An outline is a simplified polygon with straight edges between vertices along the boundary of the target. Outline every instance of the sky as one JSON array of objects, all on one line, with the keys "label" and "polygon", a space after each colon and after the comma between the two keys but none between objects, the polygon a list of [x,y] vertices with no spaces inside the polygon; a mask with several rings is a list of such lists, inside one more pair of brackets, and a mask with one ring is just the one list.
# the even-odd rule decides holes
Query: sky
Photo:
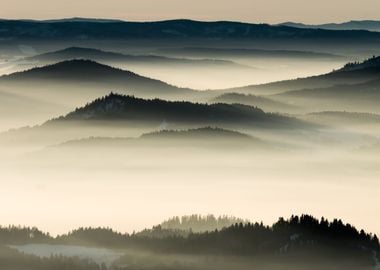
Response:
[{"label": "sky", "polygon": [[47,19],[69,17],[113,18],[137,21],[146,21],[181,18],[204,20],[230,20],[252,22],[277,23],[287,21],[310,23],[341,22],[350,20],[373,19],[380,19],[380,0],[363,0],[359,1],[349,0],[106,0],[0,0],[0,18],[9,18],[18,19],[22,18],[35,19]]}]

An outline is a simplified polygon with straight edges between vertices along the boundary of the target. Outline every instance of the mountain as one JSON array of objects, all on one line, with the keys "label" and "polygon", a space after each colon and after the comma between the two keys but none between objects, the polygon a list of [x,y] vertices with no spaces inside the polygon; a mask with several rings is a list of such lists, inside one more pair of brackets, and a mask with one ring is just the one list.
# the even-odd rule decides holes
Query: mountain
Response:
[{"label": "mountain", "polygon": [[141,95],[165,96],[178,94],[179,95],[189,94],[193,90],[182,88],[178,88],[160,81],[141,76],[135,73],[115,68],[89,60],[70,60],[55,64],[31,69],[26,71],[14,73],[0,77],[0,85],[13,86],[15,88],[26,87],[28,91],[32,91],[33,86],[41,89],[45,88],[52,91],[56,88],[61,89],[65,86],[73,91],[79,91],[84,88],[88,91],[93,91],[97,90],[109,91],[109,89],[116,89],[123,92],[132,94]]},{"label": "mountain", "polygon": [[370,20],[362,20],[360,21],[352,21],[341,23],[333,23],[314,25],[300,23],[288,22],[279,25],[286,26],[299,28],[316,29],[339,30],[362,30],[375,31],[379,32],[380,30],[380,21]]},{"label": "mountain", "polygon": [[275,26],[264,24],[254,24],[235,22],[222,21],[214,22],[206,22],[187,20],[176,20],[152,22],[101,21],[95,21],[91,19],[78,19],[72,20],[36,21],[14,20],[4,20],[0,21],[0,39],[23,40],[89,40],[100,39],[104,40],[133,39],[175,39],[194,38],[249,39],[284,39],[291,40],[298,39],[302,40],[313,39],[325,39],[344,40],[367,39],[376,40],[380,39],[380,34],[366,31],[334,31],[318,29],[304,29],[286,26]]},{"label": "mountain", "polygon": [[275,112],[288,112],[286,113],[297,111],[297,107],[293,106],[289,104],[279,102],[271,99],[267,97],[252,95],[248,94],[234,93],[226,93],[211,99],[210,102],[216,103],[239,104],[258,107],[263,109],[264,111]]},{"label": "mountain", "polygon": [[343,67],[325,74],[291,80],[282,81],[259,85],[252,85],[243,87],[227,89],[223,90],[223,92],[232,92],[245,93],[269,95],[274,94],[278,94],[290,91],[320,88],[324,88],[342,85],[349,85],[369,82],[373,80],[380,79],[380,62],[379,57],[373,57],[362,62],[348,63]]},{"label": "mountain", "polygon": [[237,64],[231,61],[224,60],[204,59],[196,59],[174,58],[152,55],[130,55],[91,48],[77,47],[70,47],[65,49],[29,57],[22,60],[23,64],[31,62],[31,64],[37,63],[38,64],[51,64],[68,60],[83,59],[109,64],[122,63],[132,65],[140,64],[141,65],[160,65],[158,66],[166,65],[179,66],[183,67],[190,66],[214,68],[219,66],[224,67],[247,68],[250,67]]}]

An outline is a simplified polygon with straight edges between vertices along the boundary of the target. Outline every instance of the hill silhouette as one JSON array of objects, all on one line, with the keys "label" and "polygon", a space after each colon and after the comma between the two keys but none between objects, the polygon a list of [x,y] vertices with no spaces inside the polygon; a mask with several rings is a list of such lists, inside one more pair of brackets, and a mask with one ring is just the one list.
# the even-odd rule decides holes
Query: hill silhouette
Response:
[{"label": "hill silhouette", "polygon": [[28,88],[38,85],[54,89],[57,83],[61,87],[67,86],[73,90],[73,83],[79,91],[83,87],[95,89],[120,89],[120,91],[132,92],[138,94],[154,94],[158,95],[163,94],[185,94],[193,91],[192,90],[173,86],[160,81],[141,76],[135,73],[115,68],[89,60],[71,60],[32,69],[7,75],[0,77],[0,84],[13,85],[21,85]]},{"label": "hill silhouette", "polygon": [[[231,143],[243,141],[247,143],[257,140],[250,136],[236,131],[213,127],[203,127],[199,128],[182,130],[169,130],[171,129],[150,132],[148,133],[144,133],[140,136],[135,138],[129,137],[130,138],[116,137],[92,137],[75,140],[71,140],[58,145],[59,146],[69,147],[74,146],[91,146],[96,147],[98,146],[103,147],[106,145],[110,147],[113,146],[117,146],[140,147],[149,142],[167,142],[172,145],[174,142],[186,145],[186,142],[191,142],[195,141],[204,142],[200,147],[207,147],[207,145],[213,144],[218,142],[218,140],[222,140],[224,143],[231,142]],[[149,144],[149,148],[154,145]],[[175,144],[179,147],[181,145]]]},{"label": "hill silhouette", "polygon": [[203,139],[212,138],[213,140],[222,139],[235,139],[239,140],[243,139],[248,141],[253,138],[245,134],[235,131],[213,127],[205,127],[203,128],[192,129],[184,130],[163,130],[155,132],[143,134],[140,138],[145,139],[166,139],[170,140],[177,139]]},{"label": "hill silhouette", "polygon": [[97,99],[83,107],[79,108],[63,117],[56,119],[50,122],[105,120],[127,120],[153,122],[161,123],[165,121],[169,123],[182,123],[202,125],[209,124],[229,124],[236,125],[243,124],[249,127],[258,126],[291,128],[304,124],[293,119],[276,114],[266,113],[259,108],[236,104],[225,104],[221,103],[215,104],[206,104],[186,102],[168,101],[157,99],[148,100],[134,97],[111,93],[107,96]]}]

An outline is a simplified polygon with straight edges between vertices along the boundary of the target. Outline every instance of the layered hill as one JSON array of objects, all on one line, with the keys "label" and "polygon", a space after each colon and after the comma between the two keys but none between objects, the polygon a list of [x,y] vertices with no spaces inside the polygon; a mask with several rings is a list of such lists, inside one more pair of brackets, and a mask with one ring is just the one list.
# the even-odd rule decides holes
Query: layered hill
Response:
[{"label": "layered hill", "polygon": [[271,97],[284,102],[292,102],[294,105],[305,106],[313,110],[344,110],[354,112],[380,113],[378,105],[380,97],[380,79],[376,79],[367,82],[354,84],[343,84],[322,88],[307,89],[291,91],[276,95]]},{"label": "layered hill", "polygon": [[345,59],[341,56],[327,53],[321,53],[305,51],[287,50],[271,50],[259,49],[237,48],[222,48],[196,47],[186,47],[182,48],[169,48],[159,49],[156,51],[160,54],[187,57],[198,58],[207,57],[231,59],[241,59],[248,58],[261,59],[259,58],[268,59],[275,59],[279,60],[284,59],[306,59],[310,60],[314,59],[323,60],[340,60]]},{"label": "layered hill", "polygon": [[159,123],[165,121],[169,123],[210,124],[219,124],[228,123],[237,125],[242,124],[250,126],[286,126],[290,127],[298,122],[290,118],[275,114],[266,113],[259,108],[238,104],[227,104],[219,103],[210,105],[198,103],[171,101],[156,99],[149,100],[110,93],[112,94],[96,100],[83,107],[79,108],[63,117],[57,119],[52,121],[85,121],[110,120],[153,121]]},{"label": "layered hill", "polygon": [[361,62],[348,63],[343,67],[325,74],[291,80],[282,81],[259,85],[254,85],[242,87],[223,90],[225,92],[232,92],[247,93],[268,95],[282,93],[289,91],[309,89],[320,88],[324,88],[341,85],[349,85],[369,82],[373,80],[380,79],[380,64],[379,57],[373,57],[373,58],[365,60]]},{"label": "layered hill", "polygon": [[279,25],[301,28],[316,29],[340,30],[364,30],[380,32],[380,21],[372,20],[359,20],[353,21],[355,20],[351,21],[350,21],[342,23],[331,23],[315,25],[299,23],[289,22],[283,23]]},{"label": "layered hill", "polygon": [[108,64],[120,63],[134,65],[165,65],[178,66],[187,67],[185,66],[208,67],[221,67],[249,68],[245,66],[237,64],[231,61],[208,59],[195,59],[175,58],[153,55],[130,55],[91,48],[77,47],[70,47],[65,49],[38,55],[31,57],[25,58],[24,61],[42,64],[51,64],[68,60],[85,59]]},{"label": "layered hill", "polygon": [[297,107],[284,103],[273,100],[268,97],[259,96],[247,94],[235,93],[226,93],[211,99],[210,102],[218,103],[237,104],[242,104],[250,106],[253,106],[261,108],[265,111],[274,112],[288,112],[286,113],[297,111]]},{"label": "layered hill", "polygon": [[157,99],[144,99],[112,93],[104,97],[99,98],[63,116],[48,121],[42,125],[29,128],[25,128],[3,133],[0,137],[0,143],[37,143],[45,146],[60,143],[78,138],[97,137],[136,137],[144,133],[148,133],[153,130],[172,129],[192,129],[184,133],[180,132],[165,132],[143,136],[143,138],[173,137],[184,138],[204,136],[226,138],[227,135],[239,135],[231,132],[218,129],[191,130],[201,127],[210,126],[226,129],[243,130],[261,129],[268,130],[286,130],[311,129],[315,127],[306,122],[293,118],[271,113],[267,113],[258,108],[239,104],[228,104],[220,103],[212,104],[194,103],[182,101],[169,101]]},{"label": "layered hill", "polygon": [[175,130],[169,129],[145,133],[140,136],[135,138],[109,137],[92,137],[75,140],[71,140],[48,148],[45,150],[60,150],[69,149],[69,151],[83,149],[87,151],[90,149],[100,149],[104,152],[108,150],[114,153],[118,151],[123,152],[127,150],[137,149],[155,151],[162,149],[166,150],[175,148],[180,149],[187,148],[209,150],[217,150],[222,147],[226,151],[228,146],[232,149],[241,149],[241,146],[258,149],[270,146],[263,141],[243,133],[231,130],[211,127],[198,128],[182,130]]},{"label": "layered hill", "polygon": [[91,93],[98,94],[104,92],[108,92],[111,90],[117,90],[126,93],[144,96],[166,96],[185,95],[194,91],[184,88],[179,88],[160,81],[141,76],[132,72],[115,68],[89,60],[70,60],[46,66],[31,69],[21,72],[14,73],[0,77],[0,84],[18,91],[33,91],[36,89],[45,93],[53,92],[62,94],[66,91],[74,92],[80,96],[80,94]]}]

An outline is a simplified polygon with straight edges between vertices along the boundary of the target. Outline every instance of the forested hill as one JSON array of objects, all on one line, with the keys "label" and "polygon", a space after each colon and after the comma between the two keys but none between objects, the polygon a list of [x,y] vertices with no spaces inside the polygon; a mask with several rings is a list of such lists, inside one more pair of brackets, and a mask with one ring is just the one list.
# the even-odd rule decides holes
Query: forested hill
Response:
[{"label": "forested hill", "polygon": [[[202,253],[207,254],[236,254],[243,255],[272,254],[280,252],[304,252],[308,250],[312,252],[317,251],[322,253],[334,250],[338,253],[342,252],[342,256],[348,252],[354,254],[362,256],[374,252],[380,252],[380,245],[377,236],[357,229],[353,226],[337,219],[331,222],[323,218],[319,220],[309,215],[293,216],[286,220],[281,218],[271,226],[266,226],[261,223],[244,222],[240,219],[233,219],[239,222],[231,226],[225,227],[219,230],[216,228],[233,221],[232,219],[219,218],[219,222],[210,222],[205,218],[185,217],[180,222],[186,229],[191,228],[190,220],[196,220],[195,231],[203,221],[210,224],[214,224],[214,230],[205,232],[191,233],[186,236],[172,236],[160,238],[150,237],[138,233],[128,234],[119,233],[110,229],[100,228],[81,228],[55,238],[41,232],[35,228],[5,227],[0,228],[0,244],[43,243],[55,243],[76,244],[107,247],[130,247],[141,248],[164,252]],[[161,229],[169,230],[173,227],[177,230],[182,230],[176,226],[169,226],[169,222],[178,224],[178,219],[174,218],[163,223]],[[211,225],[207,228],[212,230]]]},{"label": "forested hill", "polygon": [[121,121],[136,121],[155,122],[160,123],[165,122],[178,124],[191,123],[206,125],[228,124],[235,125],[243,124],[249,127],[257,126],[275,128],[287,128],[306,127],[307,123],[298,120],[290,117],[283,116],[278,114],[266,113],[259,108],[237,104],[225,104],[221,103],[215,104],[211,104],[195,103],[183,101],[168,101],[160,99],[144,99],[112,93],[104,97],[99,98],[88,104],[66,115],[48,122],[49,124],[60,123],[64,123],[70,121],[82,121],[105,120],[110,121],[114,120]]}]

